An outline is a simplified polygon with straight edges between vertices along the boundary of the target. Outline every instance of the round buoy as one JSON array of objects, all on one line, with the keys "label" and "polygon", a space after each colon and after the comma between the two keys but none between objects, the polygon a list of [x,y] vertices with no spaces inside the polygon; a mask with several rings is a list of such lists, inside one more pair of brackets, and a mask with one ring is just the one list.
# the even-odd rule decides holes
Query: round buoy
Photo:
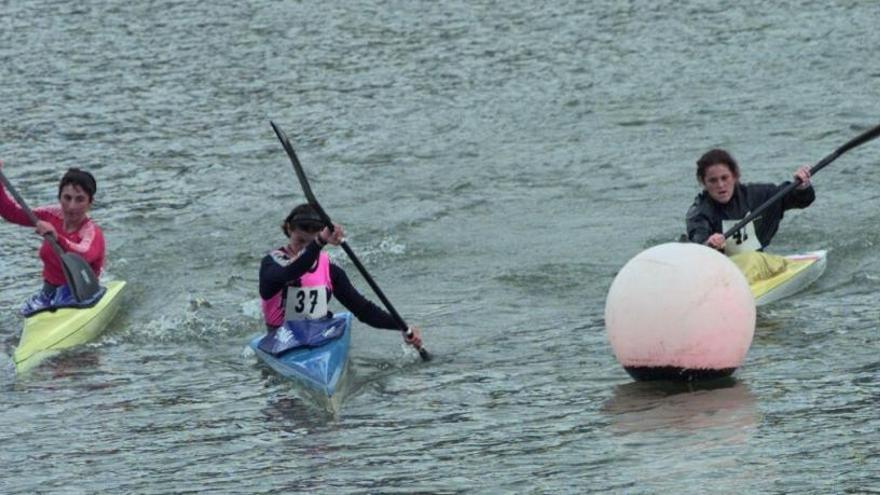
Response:
[{"label": "round buoy", "polygon": [[755,302],[745,277],[726,256],[708,247],[691,243],[667,243],[645,250],[627,262],[614,279],[606,299],[605,322],[609,340],[616,357],[630,375],[637,380],[689,380],[730,376],[743,361],[753,338],[756,320]]}]

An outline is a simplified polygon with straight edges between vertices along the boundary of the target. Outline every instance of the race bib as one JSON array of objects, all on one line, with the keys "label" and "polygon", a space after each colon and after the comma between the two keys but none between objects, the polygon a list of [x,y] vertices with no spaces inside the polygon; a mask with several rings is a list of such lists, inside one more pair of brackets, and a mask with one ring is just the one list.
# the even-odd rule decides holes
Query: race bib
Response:
[{"label": "race bib", "polygon": [[[755,231],[754,222],[749,222],[743,227],[728,238],[725,244],[725,252],[728,256],[745,252],[759,251],[762,247]],[[722,220],[722,230],[725,232],[737,224],[740,220]]]},{"label": "race bib", "polygon": [[325,317],[328,312],[327,288],[325,286],[303,287],[294,287],[292,286],[287,288],[287,294],[285,308],[285,320],[295,320],[318,319]]}]

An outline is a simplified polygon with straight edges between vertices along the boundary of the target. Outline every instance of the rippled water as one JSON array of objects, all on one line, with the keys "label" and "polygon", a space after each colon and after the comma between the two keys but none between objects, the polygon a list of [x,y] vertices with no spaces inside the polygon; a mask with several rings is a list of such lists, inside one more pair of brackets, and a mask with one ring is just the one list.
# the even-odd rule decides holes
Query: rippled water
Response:
[{"label": "rippled water", "polygon": [[[696,192],[693,161],[710,146],[728,147],[741,162],[747,180],[782,181],[800,164],[814,162],[880,119],[880,64],[872,48],[880,45],[880,11],[869,2],[804,0],[772,5],[761,2],[557,2],[541,8],[530,2],[169,2],[4,2],[0,19],[0,154],[5,172],[33,204],[52,202],[61,169],[85,165],[99,176],[95,217],[108,237],[108,275],[130,283],[123,311],[100,341],[54,360],[25,377],[3,376],[0,412],[0,493],[393,492],[861,493],[880,490],[877,330],[880,325],[877,143],[850,152],[815,177],[819,198],[811,209],[788,215],[772,247],[780,253],[827,248],[831,256],[825,277],[803,295],[760,310],[756,339],[735,380],[696,389],[633,383],[613,358],[602,321],[605,294],[617,270],[635,254],[682,232],[684,211]],[[290,133],[322,204],[349,232],[349,242],[405,318],[420,325],[435,360],[425,365],[403,351],[398,335],[355,325],[351,391],[337,415],[325,413],[242,354],[247,337],[260,329],[256,287],[261,254],[282,242],[277,226],[302,193],[269,124],[271,117]],[[6,367],[21,324],[14,311],[39,282],[35,235],[0,223],[0,333],[6,349],[0,364]],[[341,251],[333,253],[360,286],[367,289]]]}]

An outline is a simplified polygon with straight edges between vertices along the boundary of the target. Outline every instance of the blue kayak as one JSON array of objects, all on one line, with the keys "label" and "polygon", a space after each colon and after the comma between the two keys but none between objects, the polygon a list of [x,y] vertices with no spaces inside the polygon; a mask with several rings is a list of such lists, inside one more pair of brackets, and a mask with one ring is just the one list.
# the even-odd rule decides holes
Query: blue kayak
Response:
[{"label": "blue kayak", "polygon": [[259,359],[285,378],[297,381],[311,389],[329,398],[333,396],[346,369],[351,337],[351,325],[352,315],[346,312],[337,314],[333,317],[319,320],[308,320],[297,322],[289,321],[275,331],[253,338],[249,344]]}]

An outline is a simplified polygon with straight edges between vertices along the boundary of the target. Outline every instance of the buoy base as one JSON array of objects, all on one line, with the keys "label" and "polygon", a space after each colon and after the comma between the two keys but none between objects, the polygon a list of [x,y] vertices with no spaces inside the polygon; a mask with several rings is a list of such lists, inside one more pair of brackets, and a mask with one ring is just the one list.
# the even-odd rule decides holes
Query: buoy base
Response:
[{"label": "buoy base", "polygon": [[652,381],[656,380],[677,381],[684,381],[711,380],[731,376],[737,368],[711,369],[692,369],[670,366],[633,366],[624,368],[636,381]]}]

